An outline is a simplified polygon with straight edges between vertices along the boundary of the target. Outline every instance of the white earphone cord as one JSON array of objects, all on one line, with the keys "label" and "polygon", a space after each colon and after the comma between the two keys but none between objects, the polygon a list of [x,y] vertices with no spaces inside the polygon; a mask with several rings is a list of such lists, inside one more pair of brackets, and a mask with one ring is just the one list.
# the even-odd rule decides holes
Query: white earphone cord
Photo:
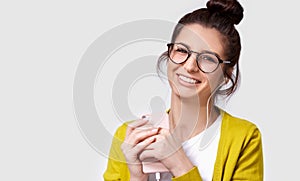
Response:
[{"label": "white earphone cord", "polygon": [[[223,83],[216,87],[215,89],[211,94],[208,99],[206,107],[207,107],[206,114],[207,112],[206,124],[205,128],[203,132],[203,136],[202,138],[204,137],[208,126],[209,118],[210,117],[209,114],[209,103],[212,96],[213,95],[214,95],[217,90],[225,84],[227,83],[225,82],[223,82]],[[211,139],[203,148],[205,148],[208,144],[209,146],[210,142],[214,139]],[[199,150],[202,149],[201,145],[199,143]]]},{"label": "white earphone cord", "polygon": [[155,174],[156,181],[160,181],[160,174],[161,173],[157,172]]},{"label": "white earphone cord", "polygon": [[[209,116],[208,115],[208,111],[209,113],[208,109],[209,111],[208,106],[209,102],[212,96],[217,90],[219,87],[223,86],[223,84],[222,84],[218,86],[212,93],[209,97],[207,103],[207,115],[206,124],[204,132],[205,135],[206,128],[207,130]],[[156,181],[160,181],[160,172],[156,172],[155,175],[155,177]],[[207,144],[208,145],[210,142]],[[200,147],[199,148],[200,150]]]}]

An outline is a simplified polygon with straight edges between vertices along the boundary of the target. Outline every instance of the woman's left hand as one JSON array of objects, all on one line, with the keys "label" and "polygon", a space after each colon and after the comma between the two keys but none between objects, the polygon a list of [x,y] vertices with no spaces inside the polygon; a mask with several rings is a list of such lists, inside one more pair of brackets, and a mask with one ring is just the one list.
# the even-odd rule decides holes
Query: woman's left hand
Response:
[{"label": "woman's left hand", "polygon": [[169,170],[175,177],[180,176],[186,173],[193,168],[193,165],[189,159],[186,155],[183,149],[179,138],[178,140],[175,135],[170,133],[168,129],[160,128],[158,129],[160,129],[157,135],[152,136],[155,137],[156,141],[148,146],[139,156],[140,160],[147,160],[153,158],[160,161],[161,163],[165,165],[165,167],[169,169]]}]

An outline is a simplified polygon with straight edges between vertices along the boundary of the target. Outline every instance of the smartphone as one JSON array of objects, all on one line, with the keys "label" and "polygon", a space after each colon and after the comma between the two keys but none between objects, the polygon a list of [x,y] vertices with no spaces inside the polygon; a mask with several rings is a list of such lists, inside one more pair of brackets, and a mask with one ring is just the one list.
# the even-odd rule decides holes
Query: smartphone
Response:
[{"label": "smartphone", "polygon": [[[161,113],[163,114],[158,114],[146,115],[144,119],[148,119],[150,124],[151,124],[155,127],[160,127],[165,129],[169,129],[169,118],[167,113]],[[154,162],[149,162],[146,161],[142,162],[142,168],[144,173],[153,173],[160,172],[158,173],[165,172],[169,172],[169,171],[162,163],[158,161]]]}]

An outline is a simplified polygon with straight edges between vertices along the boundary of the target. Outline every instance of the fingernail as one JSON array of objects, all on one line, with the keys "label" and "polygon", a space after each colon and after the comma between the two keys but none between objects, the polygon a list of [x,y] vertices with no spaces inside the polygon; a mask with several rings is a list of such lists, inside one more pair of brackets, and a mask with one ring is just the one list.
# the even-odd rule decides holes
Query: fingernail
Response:
[{"label": "fingernail", "polygon": [[156,142],[156,138],[153,138],[153,139],[152,143]]},{"label": "fingernail", "polygon": [[142,119],[149,121],[150,120],[150,116],[148,115],[144,115],[143,114]]},{"label": "fingernail", "polygon": [[158,128],[154,128],[156,129],[152,129],[151,132],[157,133],[158,132]]},{"label": "fingernail", "polygon": [[162,128],[160,127],[159,127],[157,132],[160,133],[160,132]]}]

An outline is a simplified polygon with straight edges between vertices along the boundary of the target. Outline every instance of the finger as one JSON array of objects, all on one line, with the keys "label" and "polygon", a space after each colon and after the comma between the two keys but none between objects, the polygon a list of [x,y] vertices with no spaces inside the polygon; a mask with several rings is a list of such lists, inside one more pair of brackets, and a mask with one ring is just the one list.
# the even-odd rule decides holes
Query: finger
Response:
[{"label": "finger", "polygon": [[174,151],[181,147],[181,142],[180,142],[176,139],[169,135],[167,136],[159,134],[154,136],[156,141],[152,144],[151,144],[144,149],[151,150],[165,150],[166,153],[170,151],[171,153],[174,149]]},{"label": "finger", "polygon": [[144,119],[139,119],[132,122],[133,123],[128,124],[126,132],[126,135],[128,135],[136,128],[147,124],[149,121]]},{"label": "finger", "polygon": [[167,135],[171,134],[170,133],[168,129],[163,128],[159,127],[158,132],[158,134]]},{"label": "finger", "polygon": [[149,121],[145,119],[138,119],[132,122],[127,126],[132,127],[134,128],[139,127],[147,123]]},{"label": "finger", "polygon": [[[180,145],[174,147],[174,145],[173,144],[169,142],[168,138],[167,138],[164,136],[159,135],[155,135],[156,141],[151,144],[149,144],[139,156],[139,158],[141,161],[145,161],[153,157],[157,159],[158,160],[162,160],[174,154],[180,147]],[[158,140],[156,139],[160,139],[161,140]]]},{"label": "finger", "polygon": [[154,137],[150,137],[142,141],[134,146],[132,150],[137,154],[141,153],[144,149],[152,143],[155,142],[155,137],[153,136]]},{"label": "finger", "polygon": [[133,130],[126,140],[129,144],[133,144],[133,145],[137,144],[141,142],[147,138],[157,134],[158,130],[157,128],[153,128],[155,129],[141,130]]},{"label": "finger", "polygon": [[166,138],[164,137],[166,136],[160,135],[155,135],[152,137],[155,137],[155,141],[144,149],[147,150],[153,150],[159,147],[163,144],[163,140],[164,142]]},{"label": "finger", "polygon": [[156,157],[155,150],[143,150],[139,155],[139,160],[144,161],[153,160],[157,160]]},{"label": "finger", "polygon": [[143,119],[149,120],[151,117],[151,115],[150,114],[145,114],[140,117]]}]

